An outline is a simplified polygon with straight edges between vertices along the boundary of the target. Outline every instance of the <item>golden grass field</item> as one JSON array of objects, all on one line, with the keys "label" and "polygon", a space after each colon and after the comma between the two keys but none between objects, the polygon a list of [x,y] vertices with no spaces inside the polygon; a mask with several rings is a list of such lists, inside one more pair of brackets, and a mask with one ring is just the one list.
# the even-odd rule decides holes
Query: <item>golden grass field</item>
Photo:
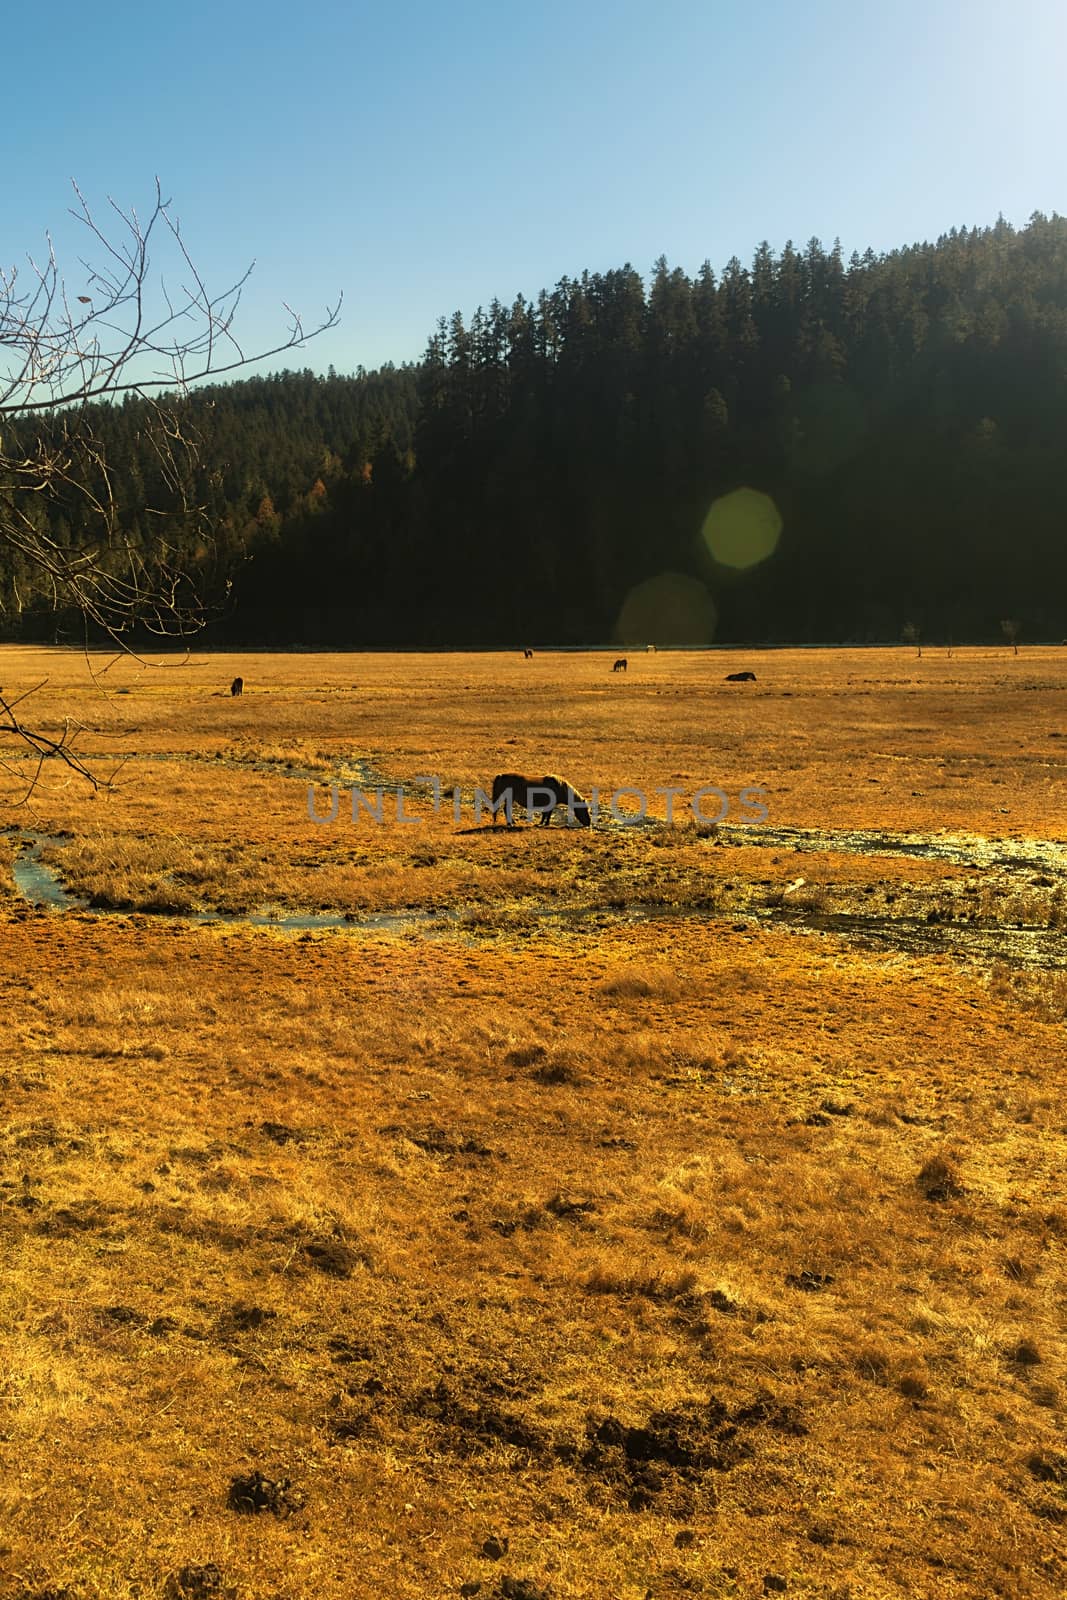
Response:
[{"label": "golden grass field", "polygon": [[[84,759],[116,786],[97,795],[51,762],[22,806],[30,765],[7,739],[0,909],[0,1600],[481,1596],[481,1600],[661,1600],[686,1595],[1057,1599],[1067,1590],[1067,1111],[1065,1107],[1067,650],[637,653],[614,675],[611,655],[198,655],[179,665],[4,647],[0,675],[6,697],[48,680],[19,710],[54,734],[71,717]],[[561,772],[581,789],[765,786],[769,830],[475,827],[472,788],[500,771]],[[429,773],[461,789],[461,821],[410,788],[417,825],[352,823],[344,804],[360,772],[404,784]],[[12,867],[30,833],[86,911],[33,910],[15,890]],[[889,850],[902,833],[966,849],[992,839],[1033,868]],[[240,920],[268,909],[350,923],[289,931]],[[308,774],[323,809],[338,778],[343,811],[334,825],[308,820]],[[833,848],[857,829],[886,835],[887,848]]]}]

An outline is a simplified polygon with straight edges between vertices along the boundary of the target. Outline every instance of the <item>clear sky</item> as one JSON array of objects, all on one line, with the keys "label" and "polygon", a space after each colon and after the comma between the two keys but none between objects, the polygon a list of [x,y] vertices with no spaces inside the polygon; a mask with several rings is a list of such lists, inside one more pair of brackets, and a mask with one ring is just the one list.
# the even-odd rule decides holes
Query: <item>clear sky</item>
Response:
[{"label": "clear sky", "polygon": [[659,254],[692,275],[707,258],[717,270],[735,253],[747,264],[757,243],[841,239],[845,250],[887,250],[959,227],[1067,209],[1067,0],[899,0],[873,7],[862,0],[629,0],[364,3],[360,0],[187,0],[179,7],[152,0],[54,1],[32,21],[24,0],[21,34],[9,15],[4,79],[5,141],[0,257],[7,266],[40,249],[48,229],[76,293],[80,242],[65,220],[72,177],[101,214],[109,198],[144,211],[159,176],[208,285],[222,289],[255,257],[257,264],[237,325],[248,346],[268,346],[285,328],[284,299],[311,321],[343,290],[342,325],[284,364],[343,370],[419,358],[438,317],[553,287],[560,277],[631,264],[646,275]]}]

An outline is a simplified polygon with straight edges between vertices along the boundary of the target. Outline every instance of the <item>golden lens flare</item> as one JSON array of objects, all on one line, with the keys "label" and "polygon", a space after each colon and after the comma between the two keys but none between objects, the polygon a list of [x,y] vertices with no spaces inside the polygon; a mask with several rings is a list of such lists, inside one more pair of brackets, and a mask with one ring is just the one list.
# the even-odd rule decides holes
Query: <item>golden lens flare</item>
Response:
[{"label": "golden lens flare", "polygon": [[703,645],[713,641],[717,622],[716,607],[704,584],[697,579],[679,573],[667,571],[645,581],[630,590],[621,608],[615,630],[615,638],[620,643],[632,645],[653,641],[660,645]]},{"label": "golden lens flare", "polygon": [[719,565],[737,569],[748,569],[767,559],[776,548],[783,526],[781,516],[773,499],[765,493],[749,488],[741,488],[714,501],[704,520],[702,536],[706,549]]}]

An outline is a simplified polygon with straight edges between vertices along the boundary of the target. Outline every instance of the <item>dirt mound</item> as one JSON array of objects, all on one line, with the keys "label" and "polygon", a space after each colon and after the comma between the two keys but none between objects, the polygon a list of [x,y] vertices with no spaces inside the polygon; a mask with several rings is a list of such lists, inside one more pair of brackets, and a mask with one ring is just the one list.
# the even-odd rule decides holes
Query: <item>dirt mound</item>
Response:
[{"label": "dirt mound", "polygon": [[228,1490],[227,1503],[230,1509],[243,1514],[253,1514],[269,1511],[282,1519],[302,1509],[306,1499],[301,1491],[293,1487],[289,1478],[269,1479],[256,1470],[246,1475],[239,1475],[232,1480]]},{"label": "dirt mound", "polygon": [[433,1388],[421,1391],[408,1403],[409,1414],[435,1422],[445,1436],[442,1442],[456,1454],[467,1455],[496,1443],[508,1444],[522,1449],[539,1459],[547,1459],[552,1453],[551,1441],[519,1417],[498,1408],[486,1399],[474,1400],[455,1394],[445,1381],[441,1380]]},{"label": "dirt mound", "polygon": [[212,1596],[222,1600],[235,1600],[237,1589],[225,1583],[221,1570],[213,1561],[202,1565],[188,1565],[168,1576],[164,1588],[164,1600],[210,1600]]},{"label": "dirt mound", "polygon": [[656,1505],[668,1507],[676,1514],[692,1514],[700,1498],[715,1498],[709,1474],[727,1471],[753,1456],[754,1447],[746,1432],[761,1425],[799,1437],[808,1432],[795,1409],[762,1399],[732,1412],[715,1396],[704,1403],[651,1413],[644,1425],[628,1426],[611,1415],[588,1429],[586,1447],[578,1454],[577,1464],[599,1482],[601,1493],[624,1500],[633,1511]]}]

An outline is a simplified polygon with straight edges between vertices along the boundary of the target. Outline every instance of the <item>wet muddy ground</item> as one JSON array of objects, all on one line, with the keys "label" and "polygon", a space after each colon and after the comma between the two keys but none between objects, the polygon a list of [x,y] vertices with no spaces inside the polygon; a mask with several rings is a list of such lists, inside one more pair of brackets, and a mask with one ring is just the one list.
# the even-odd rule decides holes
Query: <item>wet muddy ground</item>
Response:
[{"label": "wet muddy ground", "polygon": [[[722,824],[707,832],[707,848],[771,847],[799,858],[843,854],[871,862],[901,858],[943,864],[957,872],[941,882],[907,885],[876,880],[862,884],[808,883],[802,874],[783,885],[770,879],[741,878],[711,885],[699,899],[619,903],[617,898],[538,902],[523,898],[501,906],[388,910],[361,914],[270,909],[236,913],[207,909],[184,913],[153,910],[155,916],[178,916],[189,922],[267,927],[295,932],[341,930],[359,934],[419,933],[429,937],[453,936],[468,940],[529,937],[548,925],[555,934],[650,920],[745,918],[755,925],[781,925],[917,954],[936,953],[1038,969],[1067,969],[1067,844],[1050,840],[996,840],[961,834],[890,834],[873,830],[829,831],[772,826]],[[105,916],[126,914],[123,909],[96,906],[64,885],[62,871],[63,838],[8,829],[17,846],[11,869],[15,888],[25,902],[40,909]],[[363,762],[366,781],[389,782]],[[639,830],[645,834],[668,826],[648,819]],[[622,824],[605,823],[620,831],[632,831]]]}]

